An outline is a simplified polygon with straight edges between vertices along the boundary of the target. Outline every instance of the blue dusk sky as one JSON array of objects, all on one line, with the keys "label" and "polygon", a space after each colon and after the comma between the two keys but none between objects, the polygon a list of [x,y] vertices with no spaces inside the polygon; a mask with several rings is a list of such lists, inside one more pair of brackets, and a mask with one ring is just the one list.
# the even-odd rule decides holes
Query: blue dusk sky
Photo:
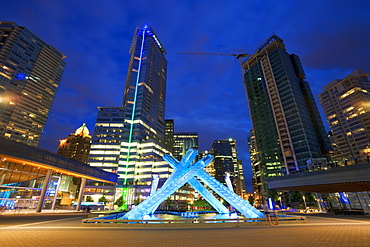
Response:
[{"label": "blue dusk sky", "polygon": [[288,52],[297,54],[301,59],[306,75],[315,96],[321,93],[321,87],[335,79],[342,79],[357,68],[370,73],[370,6],[367,0],[316,0],[306,1],[288,0],[284,1],[272,0],[259,1],[255,0],[194,0],[184,1],[164,0],[160,1],[148,0],[109,0],[105,1],[85,0],[17,0],[9,1],[1,0],[1,21],[15,21],[19,26],[24,26],[66,55],[67,65],[45,128],[39,147],[56,153],[60,140],[66,137],[85,122],[92,133],[93,132],[98,106],[121,106],[129,58],[129,49],[136,26],[142,27],[146,21],[154,30],[167,52],[168,67],[167,82],[166,118],[175,119],[175,132],[188,131],[199,132],[199,150],[209,150],[214,140],[232,137],[237,139],[239,156],[244,164],[249,191],[251,174],[247,138],[252,127],[239,62],[234,56],[183,55],[176,52],[253,53],[266,39],[274,33],[283,39]]}]

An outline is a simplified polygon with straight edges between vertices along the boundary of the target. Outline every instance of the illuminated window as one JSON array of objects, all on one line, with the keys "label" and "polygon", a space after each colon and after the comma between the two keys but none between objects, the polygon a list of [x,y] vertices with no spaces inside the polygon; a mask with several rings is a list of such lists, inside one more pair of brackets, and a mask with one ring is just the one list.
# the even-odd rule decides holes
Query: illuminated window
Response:
[{"label": "illuminated window", "polygon": [[348,112],[352,110],[353,109],[355,108],[352,106],[350,107],[344,110],[346,111],[344,112]]}]

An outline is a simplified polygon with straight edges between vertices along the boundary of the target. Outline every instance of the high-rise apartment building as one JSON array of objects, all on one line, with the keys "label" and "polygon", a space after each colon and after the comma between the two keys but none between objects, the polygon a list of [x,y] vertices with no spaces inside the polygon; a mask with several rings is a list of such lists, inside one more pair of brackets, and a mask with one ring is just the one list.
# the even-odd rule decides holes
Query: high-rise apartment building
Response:
[{"label": "high-rise apartment building", "polygon": [[244,174],[243,172],[242,161],[238,159],[238,155],[236,141],[234,138],[228,138],[230,139],[215,140],[212,145],[212,149],[211,151],[214,156],[214,160],[215,178],[222,183],[226,184],[225,178],[228,174],[234,190],[236,193],[242,197],[245,193]]},{"label": "high-rise apartment building", "polygon": [[[164,147],[166,81],[167,63],[165,56],[166,52],[152,28],[146,25],[141,28],[136,28],[130,50],[131,55],[124,93],[123,107],[115,107],[100,108],[93,138],[89,161],[89,165],[117,171],[119,178],[118,190],[123,196],[128,205],[146,198],[150,192],[153,174],[159,175],[159,187],[168,177],[172,169],[161,157],[168,152]],[[115,132],[110,131],[113,123]],[[115,110],[118,117],[112,117]],[[106,162],[107,158],[112,160]]]},{"label": "high-rise apartment building", "polygon": [[198,133],[196,132],[174,132],[173,151],[173,155],[176,159],[181,160],[181,159],[190,148],[198,148]]},{"label": "high-rise apartment building", "polygon": [[0,136],[5,138],[31,146],[38,146],[48,116],[66,65],[64,60],[65,56],[52,46],[48,44],[31,31],[25,27],[19,26],[13,22],[0,21],[0,129]]},{"label": "high-rise apartment building", "polygon": [[274,34],[248,58],[242,65],[245,70],[244,79],[253,127],[255,142],[255,161],[259,162],[259,178],[261,182],[258,192],[266,198],[268,194],[266,179],[270,177],[279,176],[307,169],[315,165],[326,164],[330,145],[317,106],[308,83],[305,79],[305,73],[298,56],[287,52],[282,39]]},{"label": "high-rise apartment building", "polygon": [[370,142],[370,83],[368,77],[370,73],[365,73],[361,70],[356,70],[343,79],[336,79],[323,87],[323,92],[319,95],[321,104],[327,119],[336,147],[333,159],[337,161],[349,160],[353,160],[370,155],[368,150]]},{"label": "high-rise apartment building", "polygon": [[60,143],[58,149],[57,154],[63,157],[72,159],[86,164],[88,160],[88,156],[90,151],[91,141],[91,136],[89,135],[89,131],[85,123],[75,131],[76,132],[71,134],[66,138],[60,141]]}]

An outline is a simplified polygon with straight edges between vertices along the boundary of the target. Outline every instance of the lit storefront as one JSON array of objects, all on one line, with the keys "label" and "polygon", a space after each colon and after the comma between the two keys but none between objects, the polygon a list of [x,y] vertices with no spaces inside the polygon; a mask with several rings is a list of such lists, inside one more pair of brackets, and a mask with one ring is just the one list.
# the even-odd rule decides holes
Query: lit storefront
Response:
[{"label": "lit storefront", "polygon": [[68,159],[59,156],[53,153],[3,139],[0,139],[0,206],[2,210],[35,210],[39,212],[44,209],[72,209],[73,203],[76,205],[75,209],[80,211],[83,194],[79,191],[85,191],[86,180],[108,183],[114,186],[117,181],[117,175]]}]

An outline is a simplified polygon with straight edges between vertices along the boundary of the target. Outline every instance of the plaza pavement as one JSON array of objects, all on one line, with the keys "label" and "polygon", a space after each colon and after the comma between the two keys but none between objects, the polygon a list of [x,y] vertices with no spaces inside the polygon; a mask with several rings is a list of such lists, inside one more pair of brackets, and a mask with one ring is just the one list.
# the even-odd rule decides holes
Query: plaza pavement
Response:
[{"label": "plaza pavement", "polygon": [[169,247],[196,246],[202,247],[213,246],[306,246],[370,246],[370,217],[364,216],[337,216],[324,214],[312,215],[307,215],[307,223],[297,224],[283,224],[271,226],[259,225],[232,227],[206,228],[182,228],[150,228],[88,227],[82,225],[81,220],[87,217],[87,213],[69,212],[42,212],[44,213],[14,214],[6,214],[0,217],[0,247],[26,246],[86,246],[90,247],[97,246],[116,246],[141,247],[148,246]]}]

